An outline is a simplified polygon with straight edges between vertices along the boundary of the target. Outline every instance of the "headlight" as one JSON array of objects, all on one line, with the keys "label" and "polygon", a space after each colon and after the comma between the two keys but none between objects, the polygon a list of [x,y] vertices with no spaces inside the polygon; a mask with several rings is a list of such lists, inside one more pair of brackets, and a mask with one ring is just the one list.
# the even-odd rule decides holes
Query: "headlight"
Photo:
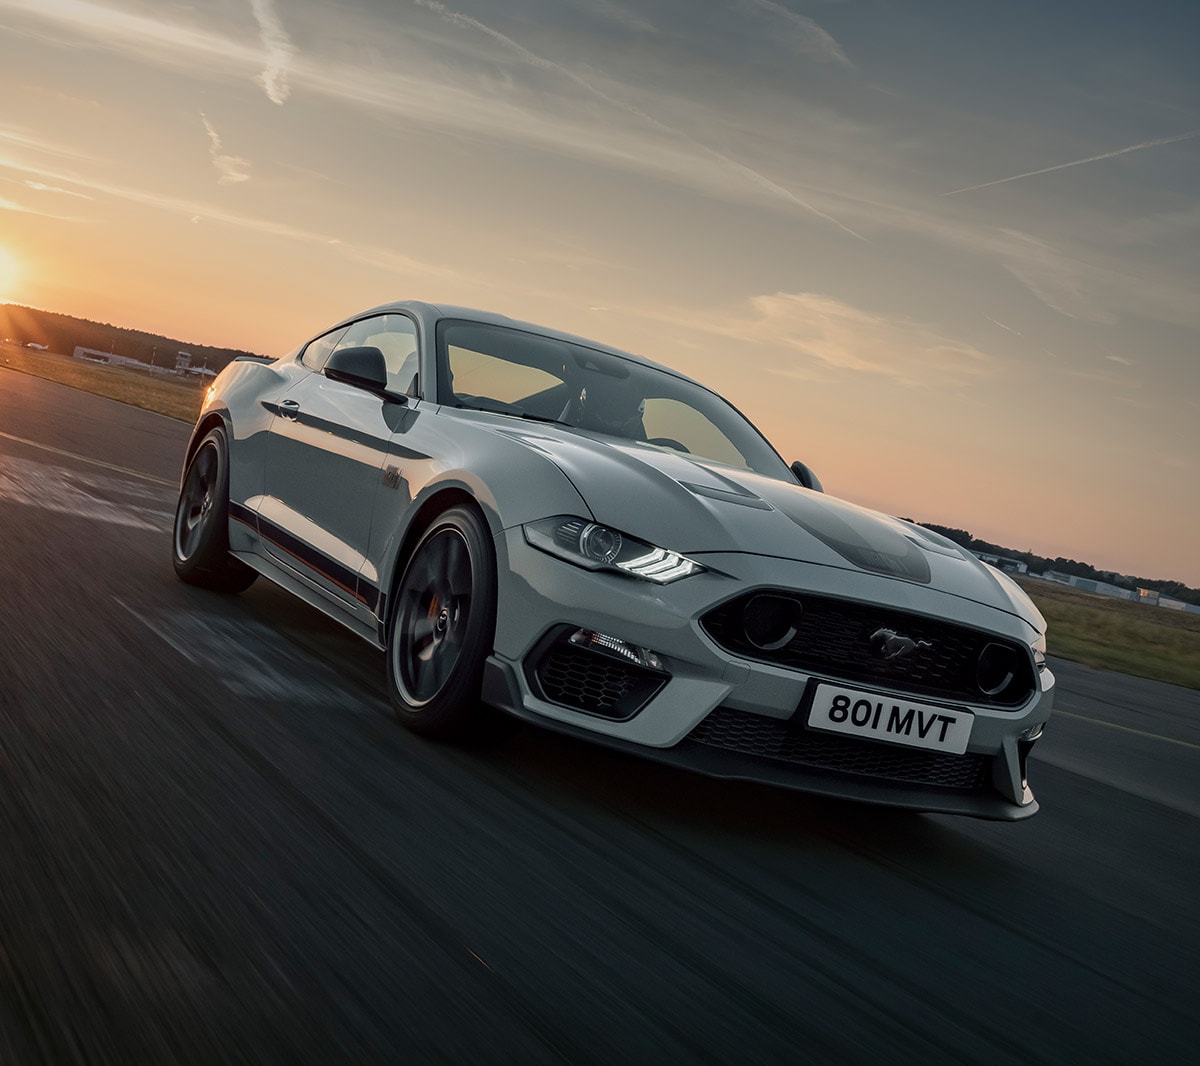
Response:
[{"label": "headlight", "polygon": [[537,548],[574,564],[593,570],[611,570],[660,584],[666,584],[705,570],[703,566],[674,552],[654,546],[600,524],[572,516],[560,516],[527,524],[522,528],[527,542]]},{"label": "headlight", "polygon": [[1046,657],[1047,646],[1045,634],[1040,634],[1034,641],[1031,646],[1036,667],[1039,672],[1043,671],[1047,668]]}]

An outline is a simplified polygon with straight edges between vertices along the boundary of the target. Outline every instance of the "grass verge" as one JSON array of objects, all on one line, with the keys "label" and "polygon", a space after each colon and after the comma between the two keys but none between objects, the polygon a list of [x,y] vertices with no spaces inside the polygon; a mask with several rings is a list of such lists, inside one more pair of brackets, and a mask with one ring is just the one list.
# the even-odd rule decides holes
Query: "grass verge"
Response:
[{"label": "grass verge", "polygon": [[1049,653],[1096,668],[1122,672],[1200,690],[1200,615],[1124,601],[1051,582],[1021,578],[1020,583],[1047,619]]},{"label": "grass verge", "polygon": [[196,421],[206,386],[204,382],[181,378],[171,374],[158,374],[125,367],[110,366],[46,352],[27,349],[13,344],[1,344],[0,349],[0,366],[30,374],[171,417],[189,423]]}]

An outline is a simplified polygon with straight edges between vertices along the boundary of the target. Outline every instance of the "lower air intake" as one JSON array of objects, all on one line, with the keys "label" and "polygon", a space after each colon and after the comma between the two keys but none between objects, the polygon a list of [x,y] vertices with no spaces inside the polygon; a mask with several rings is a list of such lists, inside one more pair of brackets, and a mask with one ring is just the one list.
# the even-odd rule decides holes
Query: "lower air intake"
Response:
[{"label": "lower air intake", "polygon": [[599,651],[575,647],[564,640],[552,644],[538,660],[531,679],[542,698],[550,702],[586,713],[615,720],[624,720],[636,714],[665,684],[667,676]]},{"label": "lower air intake", "polygon": [[688,736],[689,740],[709,746],[817,769],[963,791],[974,791],[986,788],[990,780],[988,757],[975,754],[938,753],[887,745],[798,728],[784,721],[720,707],[709,714]]}]

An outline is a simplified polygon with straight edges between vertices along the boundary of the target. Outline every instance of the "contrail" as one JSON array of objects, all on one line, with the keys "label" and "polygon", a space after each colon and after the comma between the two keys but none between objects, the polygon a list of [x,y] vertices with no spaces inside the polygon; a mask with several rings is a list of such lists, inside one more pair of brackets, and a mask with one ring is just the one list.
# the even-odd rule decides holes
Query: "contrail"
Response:
[{"label": "contrail", "polygon": [[866,242],[867,238],[762,174],[657,119],[636,106],[617,99],[562,65],[538,55],[516,41],[472,17],[451,10],[438,0],[414,0],[415,4],[433,12],[449,23],[472,28],[490,37],[516,53],[530,65],[565,77],[596,98],[637,118],[662,132],[686,142],[713,159],[734,170],[758,186],[814,214],[859,240]]},{"label": "contrail", "polygon": [[288,81],[289,67],[297,51],[280,20],[272,0],[249,0],[253,15],[259,27],[261,41],[266,53],[266,66],[258,79],[270,100],[282,106],[290,93]]},{"label": "contrail", "polygon": [[812,19],[798,14],[771,0],[747,0],[751,5],[770,13],[788,22],[801,36],[801,50],[811,53],[815,53],[843,64],[848,67],[854,67],[835,39]]},{"label": "contrail", "polygon": [[1040,169],[942,193],[940,197],[947,197],[1021,179],[1111,158],[1135,151],[1174,143],[1200,136],[1200,129],[1174,136],[1150,140],[1105,153]]}]

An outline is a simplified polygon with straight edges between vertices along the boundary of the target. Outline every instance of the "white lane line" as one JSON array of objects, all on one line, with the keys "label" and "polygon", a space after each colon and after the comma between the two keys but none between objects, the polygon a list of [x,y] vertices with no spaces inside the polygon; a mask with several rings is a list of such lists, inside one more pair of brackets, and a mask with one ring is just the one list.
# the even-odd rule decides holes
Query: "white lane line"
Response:
[{"label": "white lane line", "polygon": [[54,447],[49,445],[0,431],[0,437],[17,443],[36,448],[61,456],[104,468],[108,470],[175,489],[178,487],[176,482],[167,480],[114,464]]},{"label": "white lane line", "polygon": [[1112,723],[1061,710],[1056,708],[1052,713],[1052,717],[1062,716],[1149,738],[1195,750],[1200,750],[1200,744],[1167,737],[1154,733]]}]

